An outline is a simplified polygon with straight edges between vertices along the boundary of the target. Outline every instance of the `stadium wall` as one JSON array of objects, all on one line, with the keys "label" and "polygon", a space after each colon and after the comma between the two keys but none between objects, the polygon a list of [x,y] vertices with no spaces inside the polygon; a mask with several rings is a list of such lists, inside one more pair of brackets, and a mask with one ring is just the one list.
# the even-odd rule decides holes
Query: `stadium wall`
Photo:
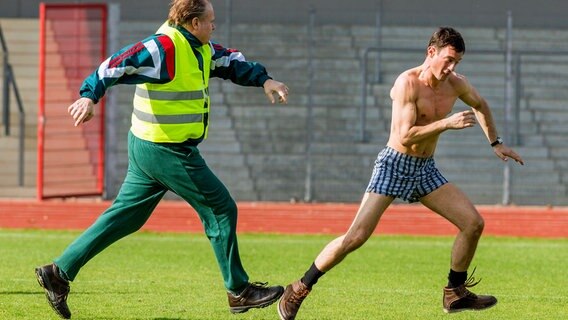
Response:
[{"label": "stadium wall", "polygon": [[[312,5],[318,11],[317,24],[334,24],[331,29],[341,34],[344,31],[339,23],[347,23],[359,25],[364,24],[373,25],[378,1],[358,1],[348,7],[334,0],[326,1],[326,7],[322,1],[314,1],[307,3],[295,1],[289,1],[287,7],[282,0],[269,1],[270,7],[265,2],[233,0],[234,9],[232,22],[236,25],[243,22],[260,23],[272,22],[276,23],[301,21],[300,25],[306,25],[307,12]],[[412,1],[406,3],[404,8],[398,8],[396,3],[383,0],[383,9],[384,13],[383,24],[410,25],[428,24],[435,23],[439,25],[465,25],[477,23],[474,17],[480,17],[479,24],[483,21],[495,20],[495,24],[502,28],[504,24],[508,1],[503,1],[498,4],[489,6],[482,6],[483,1],[466,5],[470,2],[461,1],[459,6],[448,6],[451,10],[439,5],[448,1],[437,1],[435,5],[428,8],[418,3],[415,7],[410,5]],[[128,0],[120,2],[121,6],[122,26],[129,31],[120,33],[124,38],[125,44],[140,39],[134,31],[141,28],[146,29],[146,21],[152,25],[148,32],[153,32],[155,27],[166,14],[167,8],[166,1],[139,1],[135,2]],[[538,22],[541,29],[551,25],[553,21],[560,24],[562,19],[554,19],[555,14],[550,12],[549,7],[561,11],[562,7],[568,5],[561,3],[556,4],[548,0],[542,9],[534,9],[534,20],[527,19],[536,26]],[[548,183],[539,187],[538,196],[519,196],[519,198],[539,204],[557,204],[556,199],[567,201],[564,192],[558,198]],[[33,20],[34,7],[39,1],[29,1],[23,0],[18,2],[8,3],[6,1],[0,2],[0,17],[11,12],[8,10],[4,10],[4,6],[10,5],[19,17],[25,17],[28,13]],[[116,190],[108,190],[107,197],[111,198],[115,196],[123,176],[126,167],[125,158],[125,143],[120,143],[117,148],[118,160],[116,164],[118,174],[114,175],[117,181],[107,181]],[[518,12],[525,12],[531,5],[525,6],[523,0],[515,3],[521,10],[515,12],[515,28],[521,28],[523,16],[527,18],[528,14],[523,15]],[[217,10],[217,22],[222,26],[224,22],[224,7],[226,2],[213,0]],[[129,118],[129,108],[121,108],[126,114],[119,115],[119,121],[127,122]],[[119,141],[123,141],[126,136],[125,132],[129,126],[122,126],[118,135]],[[223,94],[230,93],[232,98],[237,96],[231,91],[224,92],[222,87],[217,99],[223,99]],[[549,36],[543,33],[534,33],[541,36],[533,42],[538,44],[540,40]],[[143,13],[139,16],[133,16],[131,10],[136,4],[136,10]],[[360,196],[359,191],[347,201],[358,201]],[[487,13],[482,15],[480,7],[492,9]],[[251,15],[253,7],[258,8],[257,12],[262,12],[262,14]],[[365,171],[365,177],[357,180],[363,184],[369,174]],[[242,35],[251,35],[251,30],[240,31]],[[57,2],[87,3],[85,1],[66,1],[62,0]],[[288,32],[295,29],[284,26],[279,26]],[[127,29],[125,25],[135,25],[137,29]],[[251,200],[267,200],[267,197],[251,198]],[[412,38],[413,34],[406,33],[402,38]],[[240,191],[229,182],[230,190]],[[495,195],[499,194],[500,189],[495,192],[486,191],[484,187],[484,191]],[[541,200],[543,196],[551,198],[555,201]],[[479,202],[482,203],[498,203],[494,200]],[[220,28],[218,35],[223,35],[224,28]],[[243,181],[239,181],[233,184],[240,187]],[[428,16],[441,18],[428,20]],[[423,15],[417,14],[422,10],[427,13]],[[303,182],[303,177],[293,180]],[[349,27],[345,27],[345,33],[349,33]],[[296,199],[299,197],[293,196],[285,199]],[[248,199],[250,198],[241,196],[237,199]],[[358,188],[352,187],[348,190],[359,190]],[[397,16],[405,18],[396,21]],[[132,94],[127,96],[130,103]],[[257,167],[259,162],[251,162]],[[491,177],[501,177],[500,173]],[[538,185],[534,180],[530,185]],[[516,183],[516,185],[526,185],[526,183]],[[234,33],[239,32],[238,25]],[[502,90],[499,90],[498,95],[502,95]],[[251,44],[247,44],[244,48],[248,48]],[[302,190],[301,186],[294,190]],[[341,193],[334,190],[333,194]],[[367,152],[371,157],[373,152]],[[256,50],[247,50],[254,53]],[[564,42],[554,39],[559,43]],[[220,105],[223,101],[217,101]],[[457,23],[452,23],[453,19]],[[332,49],[328,51],[338,51]]]},{"label": "stadium wall", "polygon": [[[232,3],[232,18],[233,22],[264,23],[296,23],[306,21],[309,9],[314,8],[318,14],[318,24],[375,24],[378,7],[382,8],[381,23],[385,25],[406,25],[425,26],[438,25],[500,27],[505,26],[507,11],[512,10],[516,27],[527,28],[568,28],[568,19],[565,19],[565,14],[568,10],[568,2],[560,0],[533,1],[529,0],[469,0],[455,1],[447,0],[431,1],[409,0],[404,1],[386,0],[362,0],[354,1],[326,0],[273,0],[269,1],[259,0],[213,0],[217,21],[225,21],[227,3]],[[21,0],[17,1],[0,1],[0,17],[9,18],[33,18],[38,16],[39,2],[52,3],[121,3],[123,20],[161,20],[167,16],[167,1],[141,0],[104,1],[98,0],[60,0],[55,1]]]}]

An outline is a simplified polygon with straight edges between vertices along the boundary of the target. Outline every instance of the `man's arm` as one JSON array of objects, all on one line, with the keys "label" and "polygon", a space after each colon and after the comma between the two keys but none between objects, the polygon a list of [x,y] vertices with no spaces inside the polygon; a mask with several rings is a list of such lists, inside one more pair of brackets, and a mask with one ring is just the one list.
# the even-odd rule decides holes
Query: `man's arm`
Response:
[{"label": "man's arm", "polygon": [[[477,90],[463,77],[458,89],[463,92],[459,97],[462,101],[471,107],[474,112],[477,119],[490,144],[497,139],[498,135],[491,111],[489,106],[485,99],[481,97]],[[493,146],[493,150],[498,157],[504,161],[510,158],[524,166],[524,162],[520,156],[514,151],[503,143]]]},{"label": "man's arm", "polygon": [[164,83],[170,82],[174,75],[175,48],[170,38],[164,35],[154,35],[134,44],[125,47],[107,59],[90,75],[84,81],[80,90],[81,97],[68,107],[68,112],[73,118],[76,126],[88,121],[94,116],[94,106],[105,94],[110,87],[119,84]]},{"label": "man's arm", "polygon": [[233,83],[244,86],[250,86],[261,87],[265,81],[271,78],[262,64],[255,62],[247,61],[244,55],[239,51],[235,49],[226,48],[219,44],[212,43],[213,52],[210,76],[221,78],[225,80],[231,80]]},{"label": "man's arm", "polygon": [[460,129],[474,126],[475,120],[471,111],[457,113],[448,118],[444,118],[422,125],[417,123],[417,107],[416,102],[418,99],[418,93],[415,82],[406,75],[401,75],[396,81],[391,91],[391,98],[393,102],[393,124],[400,144],[406,147],[409,147],[431,137],[436,136],[449,129]]},{"label": "man's arm", "polygon": [[275,104],[274,94],[277,94],[280,103],[287,103],[287,99],[289,88],[284,84],[274,80],[269,76],[264,66],[260,63],[247,61],[242,53],[235,49],[224,48],[222,45],[212,43],[213,53],[210,76],[232,81],[233,83],[244,86],[248,86],[263,87],[266,95],[271,102]]},{"label": "man's arm", "polygon": [[469,83],[465,77],[461,76],[460,81],[458,85],[458,89],[461,94],[459,97],[462,101],[472,108],[479,123],[488,140],[489,144],[497,139],[498,135],[491,111],[488,104],[484,98],[480,96],[477,90]]},{"label": "man's arm", "polygon": [[163,83],[169,82],[174,76],[174,71],[175,51],[173,43],[170,38],[164,35],[154,35],[134,44],[124,47],[104,61],[92,74],[85,79],[80,90],[80,96],[91,99],[95,104],[99,101],[110,87],[119,84]]}]

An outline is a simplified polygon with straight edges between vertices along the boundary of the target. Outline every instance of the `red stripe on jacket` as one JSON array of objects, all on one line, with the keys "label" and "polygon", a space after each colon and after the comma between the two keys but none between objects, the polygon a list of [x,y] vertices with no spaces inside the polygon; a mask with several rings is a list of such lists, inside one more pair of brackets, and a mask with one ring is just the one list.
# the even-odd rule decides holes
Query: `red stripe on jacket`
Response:
[{"label": "red stripe on jacket", "polygon": [[175,75],[175,49],[173,41],[168,36],[164,35],[157,38],[161,45],[162,45],[165,55],[167,71],[169,76],[169,79],[173,79]]},{"label": "red stripe on jacket", "polygon": [[109,62],[108,68],[114,68],[118,66],[127,58],[139,52],[146,47],[144,45],[142,42],[139,42],[135,44],[130,48],[124,52],[117,56],[111,60]]}]

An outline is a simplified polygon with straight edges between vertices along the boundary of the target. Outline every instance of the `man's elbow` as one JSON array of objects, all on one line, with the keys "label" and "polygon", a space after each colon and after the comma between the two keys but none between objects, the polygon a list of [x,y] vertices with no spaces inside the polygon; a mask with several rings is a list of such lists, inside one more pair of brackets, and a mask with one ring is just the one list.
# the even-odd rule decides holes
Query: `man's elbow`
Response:
[{"label": "man's elbow", "polygon": [[400,141],[401,145],[407,148],[411,147],[414,143],[411,138],[412,137],[404,136],[406,137],[401,137]]}]

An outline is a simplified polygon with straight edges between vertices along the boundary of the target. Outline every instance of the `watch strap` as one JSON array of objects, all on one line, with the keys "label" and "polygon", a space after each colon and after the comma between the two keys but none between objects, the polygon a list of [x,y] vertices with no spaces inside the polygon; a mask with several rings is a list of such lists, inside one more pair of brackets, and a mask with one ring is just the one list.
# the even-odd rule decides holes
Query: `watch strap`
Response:
[{"label": "watch strap", "polygon": [[504,143],[503,142],[503,140],[499,137],[497,137],[495,141],[490,144],[492,148],[493,147],[496,146],[496,145]]}]

